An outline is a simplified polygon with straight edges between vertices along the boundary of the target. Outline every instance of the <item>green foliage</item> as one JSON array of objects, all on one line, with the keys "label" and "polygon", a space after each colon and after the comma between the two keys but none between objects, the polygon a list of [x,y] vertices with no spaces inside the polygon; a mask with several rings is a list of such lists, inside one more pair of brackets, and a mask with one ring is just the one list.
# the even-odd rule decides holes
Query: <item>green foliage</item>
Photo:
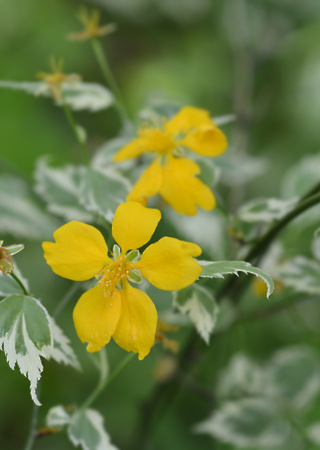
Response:
[{"label": "green foliage", "polygon": [[43,160],[39,162],[35,176],[37,181],[36,190],[39,195],[46,201],[48,211],[63,217],[67,220],[74,220],[94,222],[94,218],[98,216],[104,217],[106,220],[111,221],[116,208],[120,203],[124,202],[130,185],[125,178],[109,169],[95,169],[82,166],[73,166],[69,165],[61,169],[51,168],[47,165],[46,161]]},{"label": "green foliage", "polygon": [[199,433],[205,433],[211,435],[221,441],[232,444],[238,448],[253,449],[258,448],[262,449],[267,448],[275,448],[284,444],[290,431],[290,426],[279,413],[273,401],[269,399],[261,398],[249,398],[236,401],[229,401],[224,403],[210,418],[196,426],[194,430]]},{"label": "green foliage", "polygon": [[278,266],[276,271],[277,277],[285,286],[292,287],[295,291],[310,294],[315,294],[316,295],[320,293],[320,279],[319,275],[320,271],[320,262],[302,256],[298,256],[290,260],[284,262]]},{"label": "green foliage", "polygon": [[209,339],[214,329],[219,311],[218,305],[212,293],[207,289],[197,285],[192,285],[174,293],[174,306],[183,314],[187,315],[195,326],[197,331],[207,344],[209,344]]},{"label": "green foliage", "polygon": [[57,427],[61,428],[66,426],[67,428],[68,437],[75,447],[80,446],[84,450],[117,450],[116,447],[111,444],[110,439],[103,426],[103,417],[95,410],[91,409],[79,410],[75,410],[72,414],[68,414],[64,408],[61,405],[51,408],[47,416],[46,421],[48,427]]},{"label": "green foliage", "polygon": [[[236,354],[220,375],[217,387],[217,394],[220,402],[219,406],[209,418],[198,424],[194,428],[195,432],[208,434],[221,441],[232,444],[237,448],[289,448],[291,439],[295,442],[301,438],[299,425],[295,421],[304,417],[306,409],[311,406],[320,390],[319,378],[320,372],[320,361],[317,353],[308,346],[281,349],[272,356],[270,360],[261,365],[242,354]],[[309,429],[308,433],[309,439],[317,443],[317,424]]]},{"label": "green foliage", "polygon": [[55,218],[44,212],[41,203],[32,192],[28,183],[18,177],[10,175],[0,175],[0,226],[2,233],[6,233],[17,236],[20,238],[41,240],[46,238],[52,234],[60,222]]},{"label": "green foliage", "polygon": [[0,348],[4,350],[10,368],[14,369],[16,362],[21,372],[21,373],[29,378],[31,394],[33,400],[36,404],[40,404],[36,394],[36,386],[43,368],[40,357],[49,357],[52,352],[53,342],[53,338],[50,325],[50,318],[47,312],[40,302],[34,298],[28,296],[13,294],[6,298],[0,302]]},{"label": "green foliage", "polygon": [[[88,110],[92,112],[100,111],[109,107],[113,104],[113,96],[108,89],[98,84],[90,83],[75,82],[73,83],[61,83],[63,100],[71,109],[76,111],[81,110]],[[7,88],[15,90],[20,90],[38,97],[39,96],[52,97],[52,91],[49,84],[44,82],[23,82],[19,83],[10,81],[0,81],[0,88]],[[61,100],[58,96],[55,101],[57,105],[61,105]]]},{"label": "green foliage", "polygon": [[[319,114],[319,3],[309,0],[302,2],[251,1],[215,2],[208,0],[155,0],[99,0],[102,26],[110,20],[117,22],[117,32],[96,42],[107,55],[101,73],[90,51],[92,42],[68,43],[65,36],[76,27],[72,2],[21,2],[14,0],[0,4],[2,72],[1,81],[2,138],[0,162],[0,237],[12,257],[24,242],[26,250],[14,257],[12,275],[0,273],[0,343],[10,368],[17,366],[30,382],[32,400],[37,404],[67,404],[50,408],[46,421],[55,434],[34,442],[35,427],[42,429],[43,413],[33,423],[25,450],[50,449],[69,450],[71,444],[86,450],[116,450],[104,428],[104,422],[118,448],[184,450],[220,448],[227,449],[317,449],[320,444],[320,364],[318,356],[320,271],[319,204],[301,213],[277,230],[277,224],[299,208],[299,202],[320,193]],[[41,241],[52,240],[52,233],[65,222],[76,220],[96,225],[107,240],[110,235],[110,224],[116,209],[153,159],[152,154],[114,164],[114,154],[131,141],[145,122],[160,127],[184,106],[195,106],[208,110],[213,121],[227,134],[229,150],[213,160],[179,147],[174,156],[191,157],[201,170],[197,177],[213,190],[217,205],[213,211],[200,210],[193,218],[179,215],[157,196],[149,199],[148,207],[160,209],[162,217],[153,240],[168,236],[196,243],[202,248],[202,274],[194,284],[174,293],[151,288],[145,280],[139,287],[152,295],[161,318],[168,317],[167,331],[157,333],[157,343],[143,362],[133,362],[102,395],[102,388],[123,370],[123,352],[109,343],[111,374],[108,378],[103,353],[89,356],[78,339],[72,321],[72,309],[83,291],[96,286],[96,279],[68,286],[68,281],[59,279],[44,262]],[[24,377],[14,378],[3,356],[0,415],[1,449],[23,448],[31,400],[23,401]],[[81,82],[72,74],[67,82],[29,81],[51,54],[62,55],[72,72],[79,72],[88,82]],[[47,363],[41,399],[37,388],[43,369],[43,358],[60,364]],[[98,398],[100,412],[75,405],[90,404]],[[207,403],[214,403],[211,416],[203,420]],[[128,281],[140,282],[140,274],[133,269]],[[174,356],[168,352],[178,346],[170,340],[177,339],[180,349]],[[248,289],[252,277],[237,276],[241,273],[257,275]],[[100,376],[97,388],[93,389],[98,369]],[[83,369],[76,373],[62,365]]]},{"label": "green foliage", "polygon": [[253,200],[246,204],[242,205],[237,214],[237,218],[243,221],[251,223],[258,222],[262,222],[269,223],[275,220],[280,219],[293,209],[297,202],[297,199],[289,200],[283,200],[272,198],[268,199],[257,199]]},{"label": "green foliage", "polygon": [[267,289],[267,298],[272,294],[274,287],[274,283],[270,276],[263,272],[262,270],[252,266],[248,263],[244,261],[219,261],[215,262],[209,261],[199,261],[203,269],[199,277],[216,278],[224,278],[224,275],[229,274],[233,274],[238,275],[238,272],[242,272],[246,274],[250,273],[260,277],[266,283]]}]

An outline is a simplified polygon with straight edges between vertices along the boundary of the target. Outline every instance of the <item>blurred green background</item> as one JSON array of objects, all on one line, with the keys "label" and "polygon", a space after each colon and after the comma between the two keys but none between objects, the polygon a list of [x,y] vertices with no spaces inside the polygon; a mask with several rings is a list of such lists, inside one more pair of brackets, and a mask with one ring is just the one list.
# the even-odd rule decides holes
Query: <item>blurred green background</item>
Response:
[{"label": "blurred green background", "polygon": [[[132,118],[152,100],[163,100],[208,109],[214,117],[235,113],[238,121],[225,127],[231,149],[266,158],[269,170],[245,187],[236,201],[257,196],[280,196],[282,173],[306,155],[319,152],[320,144],[319,122],[320,100],[320,3],[315,0],[238,0],[100,0],[86,5],[99,7],[102,13],[101,23],[115,22],[119,28],[116,32],[101,39]],[[66,39],[67,34],[82,29],[75,16],[83,2],[56,0],[0,1],[0,80],[33,81],[38,72],[48,70],[49,57],[63,58],[65,73],[79,73],[84,81],[104,83],[89,43],[74,43]],[[62,111],[47,99],[38,99],[21,92],[1,89],[0,94],[0,172],[19,174],[31,180],[37,157],[48,155],[54,165],[79,162],[77,145]],[[132,363],[93,405],[104,415],[106,428],[119,449],[129,449],[141,406],[154,389],[154,367],[162,352],[156,349],[145,361]],[[268,357],[275,348],[300,341],[301,335],[281,316],[248,326],[246,330],[247,339],[239,339],[242,330],[236,329],[227,336],[217,338],[196,372],[207,386],[213,385],[215,377],[234,351],[243,348],[262,360]],[[214,444],[207,436],[192,434],[190,426],[206,417],[212,409],[205,399],[181,385],[179,394],[164,416],[153,425],[150,449],[161,450],[232,448],[225,445]],[[71,319],[73,304],[69,305],[58,321],[72,341],[84,369],[81,374],[52,362],[45,362],[39,425],[44,426],[43,419],[49,408],[57,404],[71,405],[84,400],[94,387],[98,377],[97,371],[76,336]],[[0,358],[0,449],[5,450],[23,448],[31,418],[32,403],[28,393],[28,381],[16,370],[12,372],[1,353]],[[17,261],[24,274],[30,281],[31,289],[51,313],[68,284],[66,280],[58,279],[44,263],[40,243],[31,241],[25,242],[26,250],[17,256]],[[120,123],[114,110],[110,109],[94,114],[76,113],[77,121],[87,129],[90,151],[120,132]],[[60,434],[37,440],[35,450],[67,450],[73,448],[64,435]],[[123,352],[110,344],[110,360],[113,367],[123,356]],[[13,236],[2,236],[6,243],[12,243]]]}]

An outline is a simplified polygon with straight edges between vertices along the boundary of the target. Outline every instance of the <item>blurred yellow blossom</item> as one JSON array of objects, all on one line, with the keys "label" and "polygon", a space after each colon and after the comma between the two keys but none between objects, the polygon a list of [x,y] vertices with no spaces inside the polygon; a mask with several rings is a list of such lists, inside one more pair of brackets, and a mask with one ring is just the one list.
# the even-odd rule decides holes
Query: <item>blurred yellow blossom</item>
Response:
[{"label": "blurred yellow blossom", "polygon": [[111,23],[103,26],[99,26],[100,16],[100,12],[97,10],[93,10],[90,15],[86,7],[82,7],[79,12],[78,17],[79,21],[83,24],[85,28],[83,31],[69,34],[68,39],[76,41],[82,41],[87,40],[91,38],[103,36],[111,33],[116,30],[116,25]]},{"label": "blurred yellow blossom", "polygon": [[198,245],[173,238],[165,237],[147,247],[141,255],[137,249],[146,244],[152,236],[161,217],[160,211],[156,209],[148,209],[136,202],[126,202],[117,208],[112,225],[112,233],[115,240],[119,245],[114,245],[111,259],[108,255],[108,247],[101,233],[90,225],[75,221],[69,222],[54,232],[55,243],[43,242],[44,255],[47,262],[56,274],[75,281],[87,280],[95,276],[99,280],[97,285],[82,295],[74,310],[73,317],[77,333],[82,342],[88,342],[87,351],[92,352],[98,351],[108,343],[112,336],[118,345],[127,351],[137,352],[141,360],[148,354],[155,340],[157,321],[157,314],[154,304],[146,293],[131,286],[129,282],[138,283],[142,281],[141,275],[157,288],[165,290],[179,290],[191,284],[200,276],[202,268],[193,257],[201,255],[201,249]]},{"label": "blurred yellow blossom", "polygon": [[179,348],[179,345],[177,341],[170,339],[167,337],[167,333],[179,331],[179,327],[176,325],[171,325],[166,322],[162,321],[159,321],[157,325],[155,340],[163,345],[164,348],[173,352],[177,352]]},{"label": "blurred yellow blossom", "polygon": [[58,101],[61,97],[62,89],[62,83],[76,83],[81,81],[81,77],[76,74],[63,74],[63,61],[61,58],[58,62],[51,56],[50,63],[51,73],[43,72],[38,73],[37,77],[45,82],[49,86],[53,99]]},{"label": "blurred yellow blossom", "polygon": [[146,206],[148,197],[159,194],[179,213],[189,215],[196,215],[198,206],[206,210],[212,210],[215,205],[215,198],[211,190],[197,176],[201,171],[200,167],[190,159],[180,156],[184,147],[202,156],[213,157],[221,155],[227,147],[227,138],[211,119],[208,111],[188,106],[183,108],[172,118],[168,121],[164,120],[161,127],[147,125],[139,129],[137,138],[121,149],[114,157],[114,161],[118,162],[132,158],[138,157],[144,153],[156,153],[155,159],[142,175],[131,191],[127,199],[129,201],[138,201]]}]

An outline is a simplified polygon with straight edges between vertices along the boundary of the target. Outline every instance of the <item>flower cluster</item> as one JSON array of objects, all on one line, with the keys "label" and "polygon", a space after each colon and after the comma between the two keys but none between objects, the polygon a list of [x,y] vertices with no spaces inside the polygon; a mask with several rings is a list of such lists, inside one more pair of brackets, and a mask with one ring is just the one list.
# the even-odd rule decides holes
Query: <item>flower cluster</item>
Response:
[{"label": "flower cluster", "polygon": [[199,155],[209,157],[219,156],[224,152],[227,146],[227,140],[225,135],[215,124],[210,117],[208,111],[192,107],[184,107],[175,116],[168,121],[164,120],[161,127],[151,126],[144,126],[138,132],[138,137],[120,150],[114,157],[114,161],[118,162],[137,157],[145,153],[157,153],[151,165],[147,168],[133,188],[126,201],[136,201],[146,206],[149,197],[159,194],[179,213],[189,215],[196,215],[198,206],[206,210],[212,210],[215,205],[215,198],[211,190],[197,176],[201,171],[199,165],[192,160],[181,156],[185,148],[189,149]]},{"label": "flower cluster", "polygon": [[75,221],[69,222],[54,232],[55,243],[44,241],[43,246],[45,259],[55,273],[65,278],[77,281],[88,280],[95,276],[98,280],[97,285],[83,294],[75,307],[73,316],[77,334],[82,342],[88,342],[87,351],[96,352],[106,345],[112,337],[118,345],[127,351],[137,352],[141,360],[148,354],[154,342],[157,324],[157,314],[155,306],[147,294],[139,289],[132,287],[130,283],[138,283],[142,281],[142,276],[157,288],[165,290],[176,290],[181,289],[193,283],[203,270],[194,257],[201,255],[201,248],[195,244],[168,237],[164,237],[147,247],[140,256],[138,249],[146,244],[151,238],[161,217],[160,210],[148,209],[136,202],[126,202],[117,208],[112,225],[112,234],[117,244],[113,248],[112,259],[108,254],[108,247],[100,231],[90,225]]}]

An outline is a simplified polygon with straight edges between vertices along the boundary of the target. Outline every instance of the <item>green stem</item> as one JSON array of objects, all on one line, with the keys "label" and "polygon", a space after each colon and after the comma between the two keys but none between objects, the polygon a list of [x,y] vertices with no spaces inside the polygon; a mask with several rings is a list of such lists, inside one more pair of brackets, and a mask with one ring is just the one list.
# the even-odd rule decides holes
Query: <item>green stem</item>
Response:
[{"label": "green stem", "polygon": [[116,102],[115,104],[117,108],[123,124],[127,124],[130,123],[130,120],[124,104],[123,98],[120,90],[111,70],[110,66],[101,45],[100,41],[93,37],[91,40],[93,51],[101,70],[104,77],[107,85],[111,88],[115,97]]},{"label": "green stem", "polygon": [[101,356],[100,377],[99,381],[96,388],[84,403],[82,404],[81,409],[85,409],[89,407],[106,387],[119,375],[128,364],[135,356],[135,353],[129,353],[109,376],[107,376],[107,363],[106,356],[105,352],[100,352]]},{"label": "green stem", "polygon": [[305,198],[305,197],[298,203],[294,209],[289,212],[281,219],[274,224],[266,233],[262,238],[257,241],[255,246],[250,250],[244,258],[246,261],[250,262],[261,256],[266,249],[267,249],[278,234],[293,220],[307,210],[320,203],[320,193],[318,193]]},{"label": "green stem", "polygon": [[90,165],[89,152],[82,139],[77,128],[77,125],[75,121],[72,113],[71,110],[65,101],[65,100],[62,93],[61,96],[61,100],[64,111],[68,121],[71,127],[79,145],[82,151],[82,156],[83,154],[84,161],[88,166]]},{"label": "green stem", "polygon": [[19,279],[12,271],[9,275],[18,283],[25,295],[29,295],[28,291],[26,289],[20,279]]}]

